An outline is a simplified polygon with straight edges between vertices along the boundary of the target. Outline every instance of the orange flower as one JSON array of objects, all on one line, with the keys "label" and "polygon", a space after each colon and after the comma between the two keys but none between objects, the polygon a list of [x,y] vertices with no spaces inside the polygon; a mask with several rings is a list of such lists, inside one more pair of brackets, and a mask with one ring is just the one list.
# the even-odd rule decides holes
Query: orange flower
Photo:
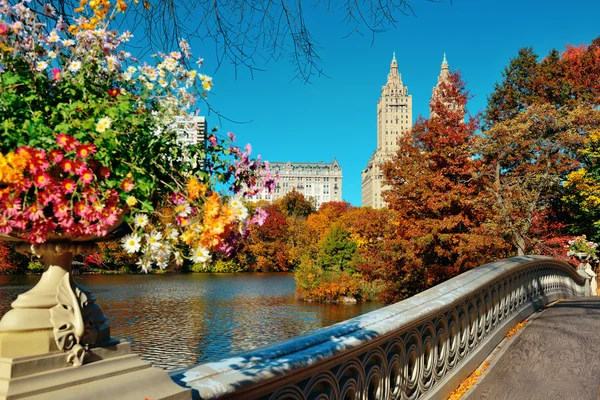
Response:
[{"label": "orange flower", "polygon": [[190,201],[194,200],[200,197],[204,196],[208,188],[205,184],[200,183],[196,177],[192,177],[188,182],[187,185],[188,197]]}]

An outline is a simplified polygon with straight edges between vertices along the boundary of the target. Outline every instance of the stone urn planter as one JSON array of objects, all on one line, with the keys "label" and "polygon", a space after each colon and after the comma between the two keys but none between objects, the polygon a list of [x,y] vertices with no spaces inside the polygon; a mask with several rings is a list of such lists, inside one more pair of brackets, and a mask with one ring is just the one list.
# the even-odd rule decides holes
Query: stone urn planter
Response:
[{"label": "stone urn planter", "polygon": [[578,269],[577,267],[579,273],[589,278],[590,280],[590,296],[598,296],[597,285],[597,275],[594,271],[590,263],[593,259],[589,253],[583,252],[575,252],[570,255],[576,258],[579,262]]},{"label": "stone urn planter", "polygon": [[[73,257],[78,254],[97,251],[97,244],[88,237],[80,240],[52,238],[44,244],[21,243],[16,246],[18,251],[40,256],[46,269],[40,280],[32,289],[20,295],[12,304],[12,309],[5,314],[0,321],[0,399],[77,399],[83,397],[90,399],[191,399],[190,392],[174,383],[165,371],[155,368],[130,352],[130,344],[110,337],[110,328],[105,315],[92,294],[75,283],[72,277],[71,268]],[[13,237],[1,236],[3,240],[20,241]],[[100,241],[109,237],[93,238]]]}]

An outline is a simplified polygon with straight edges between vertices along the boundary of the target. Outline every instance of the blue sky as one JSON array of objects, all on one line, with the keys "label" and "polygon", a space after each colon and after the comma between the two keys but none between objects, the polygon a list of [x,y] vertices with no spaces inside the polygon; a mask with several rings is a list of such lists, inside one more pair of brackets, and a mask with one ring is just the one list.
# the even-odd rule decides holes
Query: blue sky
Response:
[{"label": "blue sky", "polygon": [[213,76],[215,85],[209,97],[210,106],[229,119],[246,123],[236,123],[219,119],[205,107],[201,108],[201,115],[207,115],[210,128],[219,124],[222,135],[231,130],[237,135],[239,144],[252,143],[253,153],[271,161],[331,162],[335,156],[343,169],[343,198],[354,205],[361,206],[361,172],[376,146],[376,103],[386,79],[393,51],[395,51],[403,81],[413,98],[413,123],[419,115],[427,116],[429,99],[445,52],[451,69],[460,69],[474,98],[469,102],[469,112],[474,113],[484,108],[487,96],[500,78],[503,69],[522,47],[532,46],[543,57],[552,48],[563,50],[565,45],[588,43],[600,34],[600,3],[596,0],[547,1],[481,0],[441,0],[435,3],[413,0],[412,4],[417,16],[402,17],[396,28],[376,35],[373,44],[369,35],[348,34],[350,27],[343,23],[343,12],[328,15],[320,9],[307,11],[307,25],[320,46],[321,66],[328,77],[314,77],[309,84],[294,79],[294,69],[286,57],[277,62],[258,65],[265,72],[255,72],[253,78],[248,70],[238,69],[236,78],[233,65],[224,65],[216,72],[214,44],[209,41],[192,41],[193,54],[204,57],[205,63],[201,72]]}]

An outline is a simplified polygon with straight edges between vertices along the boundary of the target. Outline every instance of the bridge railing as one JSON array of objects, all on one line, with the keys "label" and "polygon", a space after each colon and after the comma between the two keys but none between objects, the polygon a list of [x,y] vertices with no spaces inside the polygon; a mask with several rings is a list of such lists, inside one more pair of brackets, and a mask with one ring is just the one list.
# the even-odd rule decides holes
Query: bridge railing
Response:
[{"label": "bridge railing", "polygon": [[557,299],[589,295],[589,281],[564,262],[541,256],[524,256],[511,258],[480,266],[408,299],[363,315],[269,347],[252,351],[230,358],[195,366],[172,375],[175,382],[192,389],[195,398],[208,399],[220,398],[280,400],[287,399],[395,399],[446,398],[492,351],[512,327],[541,307]]}]

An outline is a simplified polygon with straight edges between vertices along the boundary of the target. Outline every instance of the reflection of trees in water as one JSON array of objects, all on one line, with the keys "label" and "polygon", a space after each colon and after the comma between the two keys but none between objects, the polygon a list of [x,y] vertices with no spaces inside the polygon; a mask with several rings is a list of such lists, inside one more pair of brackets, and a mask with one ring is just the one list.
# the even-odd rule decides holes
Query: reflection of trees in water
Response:
[{"label": "reflection of trees in water", "polygon": [[[194,275],[145,276],[139,275],[104,276],[100,275],[75,277],[77,282],[89,288],[98,298],[98,302],[109,319],[112,336],[130,341],[134,351],[157,366],[169,369],[183,368],[193,364],[225,358],[244,351],[273,344],[355,316],[376,308],[376,304],[349,305],[307,303],[293,299],[295,287],[292,274],[257,274],[219,275],[199,274]],[[0,276],[0,310],[2,314],[10,309],[10,303],[16,296],[32,287],[39,277],[29,276],[6,285],[10,277]]]}]

